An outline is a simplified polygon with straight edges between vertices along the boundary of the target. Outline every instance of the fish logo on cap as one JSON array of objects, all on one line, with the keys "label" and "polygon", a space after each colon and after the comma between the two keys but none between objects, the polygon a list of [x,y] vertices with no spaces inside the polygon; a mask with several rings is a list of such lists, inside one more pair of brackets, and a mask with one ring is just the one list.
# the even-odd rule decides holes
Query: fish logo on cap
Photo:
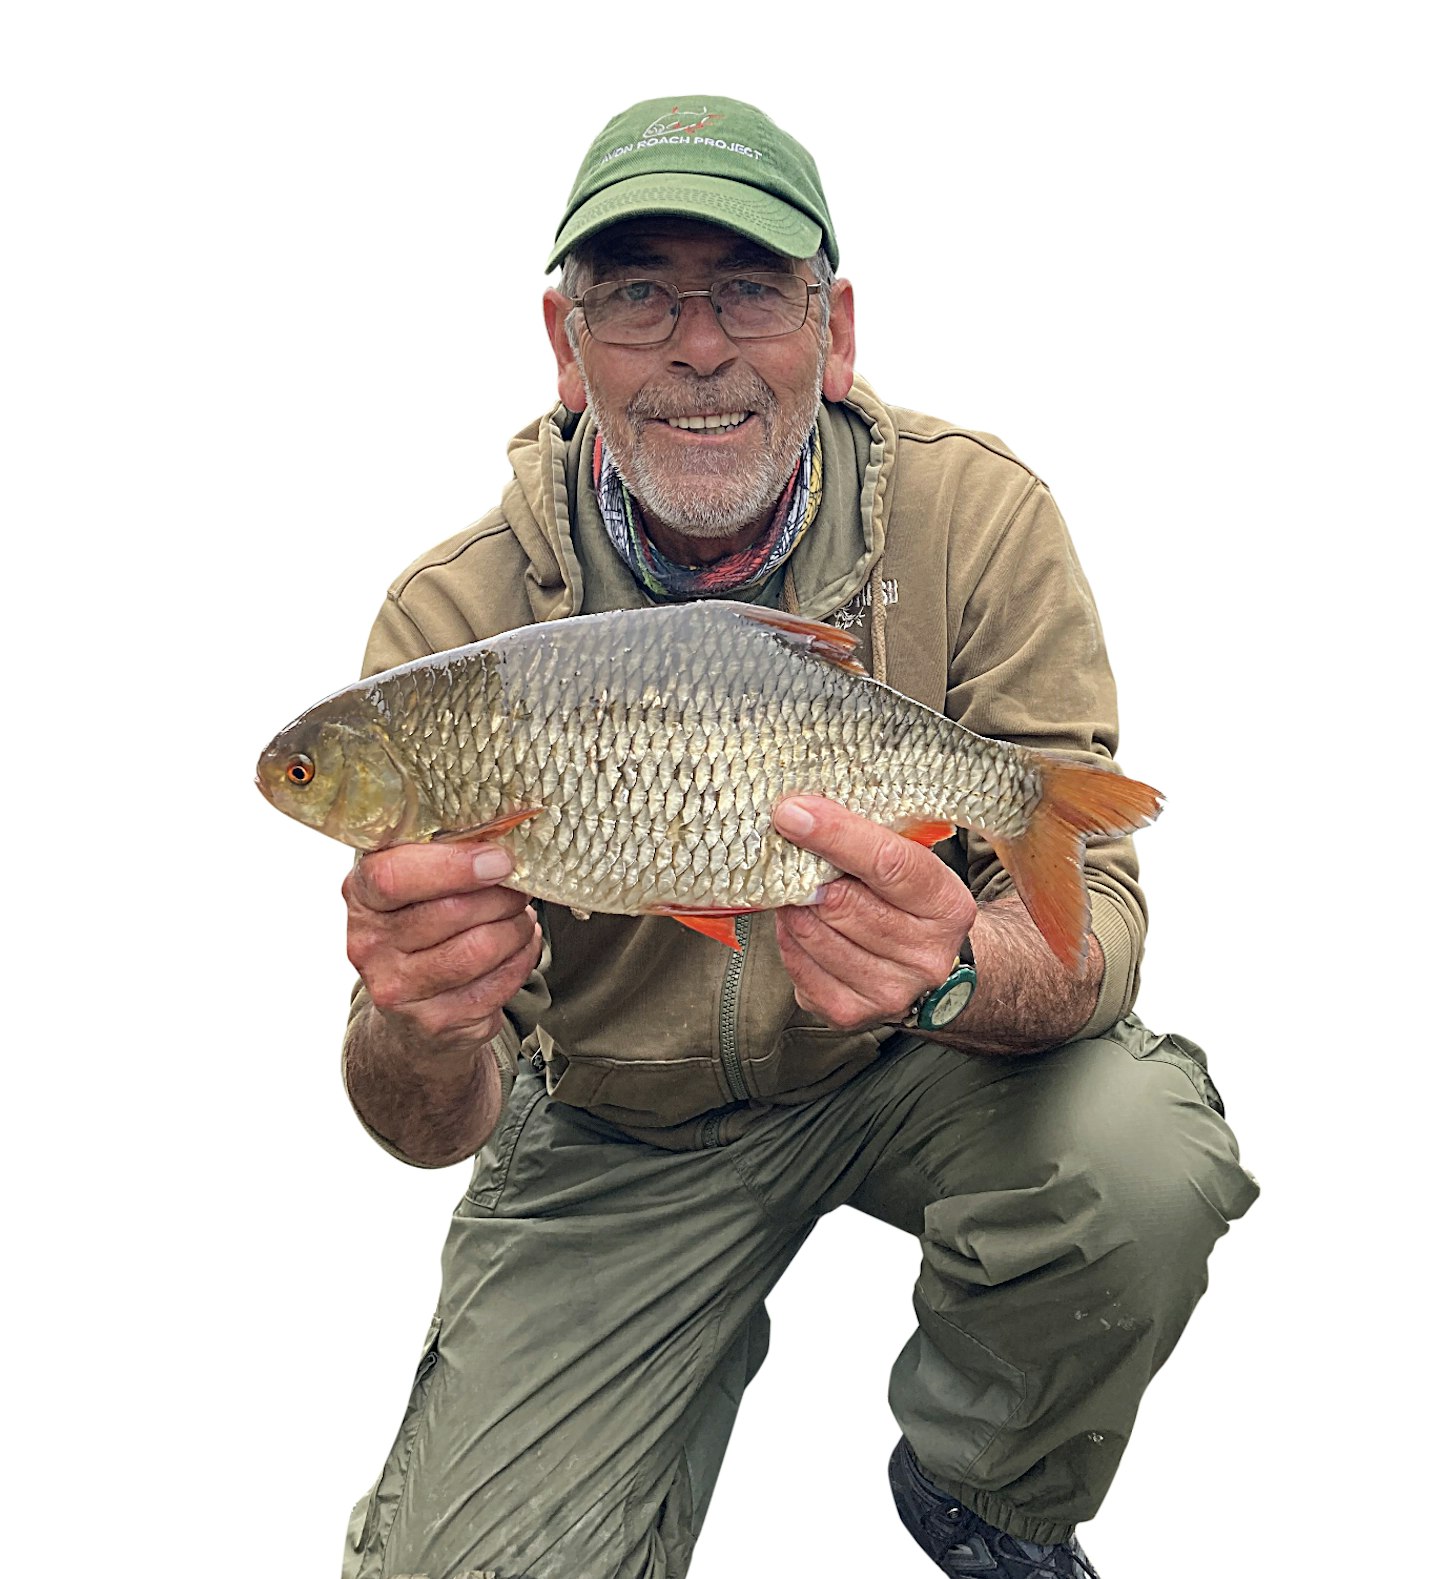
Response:
[{"label": "fish logo on cap", "polygon": [[712,113],[704,105],[699,109],[682,109],[675,105],[668,114],[656,118],[641,134],[642,138],[658,137],[666,134],[685,133],[693,134],[705,130],[723,120],[724,114]]}]

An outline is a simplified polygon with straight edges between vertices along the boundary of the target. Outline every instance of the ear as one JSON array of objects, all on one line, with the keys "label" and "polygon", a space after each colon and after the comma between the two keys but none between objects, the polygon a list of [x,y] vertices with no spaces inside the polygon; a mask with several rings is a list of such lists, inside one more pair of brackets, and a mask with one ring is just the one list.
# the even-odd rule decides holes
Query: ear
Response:
[{"label": "ear", "polygon": [[570,343],[565,326],[568,315],[574,306],[572,301],[553,288],[548,288],[544,294],[543,305],[546,328],[557,363],[559,397],[567,409],[577,414],[584,411],[587,403],[583,379],[578,360]]},{"label": "ear", "polygon": [[847,279],[837,279],[832,287],[829,329],[830,344],[823,371],[822,390],[825,398],[832,402],[842,401],[849,393],[854,381],[855,339],[853,287]]}]

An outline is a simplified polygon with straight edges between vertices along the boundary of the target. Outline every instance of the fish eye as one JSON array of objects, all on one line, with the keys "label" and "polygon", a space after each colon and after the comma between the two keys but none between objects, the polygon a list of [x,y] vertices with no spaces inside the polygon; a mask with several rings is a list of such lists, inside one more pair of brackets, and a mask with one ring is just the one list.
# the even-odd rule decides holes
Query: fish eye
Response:
[{"label": "fish eye", "polygon": [[313,761],[305,754],[298,754],[287,761],[283,770],[285,776],[290,783],[300,786],[308,785],[315,777],[315,767]]}]

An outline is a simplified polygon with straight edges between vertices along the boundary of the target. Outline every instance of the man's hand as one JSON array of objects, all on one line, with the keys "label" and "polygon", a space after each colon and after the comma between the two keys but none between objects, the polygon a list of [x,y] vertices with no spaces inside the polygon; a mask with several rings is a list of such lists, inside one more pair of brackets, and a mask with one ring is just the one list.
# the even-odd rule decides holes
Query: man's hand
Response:
[{"label": "man's hand", "polygon": [[[1104,953],[1092,933],[1082,970],[1072,975],[1054,957],[1018,898],[1011,893],[977,908],[964,882],[930,851],[823,798],[806,796],[781,802],[774,819],[777,830],[849,874],[829,884],[820,905],[778,910],[776,936],[800,1006],[842,1030],[900,1021],[916,998],[946,978],[962,940],[971,935],[980,980],[974,995],[955,1025],[927,1036],[969,1052],[1006,1055],[1036,1052],[1063,1042],[1080,1030],[1096,1011],[1104,970]],[[807,812],[814,821],[808,830],[788,815],[791,808]]]},{"label": "man's hand", "polygon": [[440,844],[403,845],[363,856],[342,885],[348,908],[347,947],[350,960],[364,982],[378,1013],[407,1040],[418,1038],[438,1047],[485,1044],[501,1029],[503,1007],[537,965],[541,950],[540,928],[525,895],[497,886],[514,869],[508,853],[494,844]]},{"label": "man's hand", "polygon": [[919,995],[945,980],[976,917],[976,905],[964,882],[930,850],[823,798],[803,795],[782,801],[774,813],[774,827],[793,842],[824,857],[846,874],[827,885],[822,902],[811,907],[786,907],[777,912],[776,928],[782,960],[793,981],[797,1003],[838,1029],[899,1022]]}]

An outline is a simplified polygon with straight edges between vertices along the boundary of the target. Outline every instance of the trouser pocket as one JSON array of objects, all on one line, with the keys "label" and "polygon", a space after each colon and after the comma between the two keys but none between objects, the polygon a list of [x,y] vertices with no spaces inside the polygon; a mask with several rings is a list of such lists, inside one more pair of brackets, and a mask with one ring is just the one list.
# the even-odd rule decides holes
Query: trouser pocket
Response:
[{"label": "trouser pocket", "polygon": [[464,1198],[471,1206],[485,1212],[493,1212],[508,1180],[510,1168],[519,1139],[531,1114],[547,1094],[545,1079],[523,1064],[518,1070],[500,1122],[477,1157]]},{"label": "trouser pocket", "polygon": [[376,1579],[382,1571],[385,1548],[403,1494],[415,1442],[433,1374],[439,1359],[441,1320],[438,1312],[431,1322],[412,1385],[409,1401],[393,1446],[380,1475],[366,1500],[355,1511],[352,1518],[342,1579]]}]

